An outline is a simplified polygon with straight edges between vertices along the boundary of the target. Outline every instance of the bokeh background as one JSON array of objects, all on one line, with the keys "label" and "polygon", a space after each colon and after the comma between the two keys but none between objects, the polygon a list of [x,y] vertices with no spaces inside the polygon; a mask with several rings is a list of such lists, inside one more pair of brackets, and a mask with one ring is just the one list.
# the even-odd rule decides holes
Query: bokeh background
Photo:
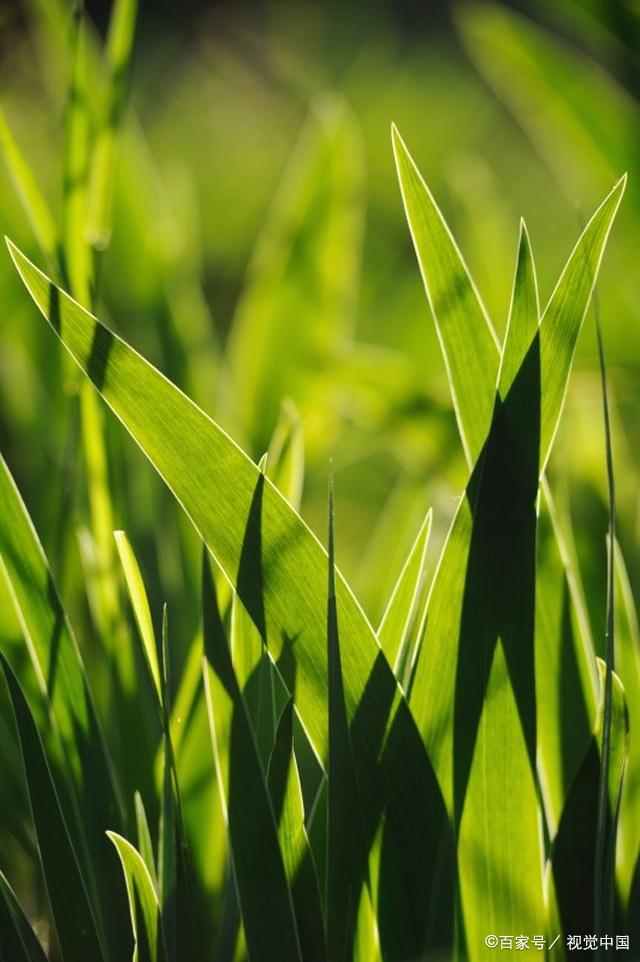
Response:
[{"label": "bokeh background", "polygon": [[[99,314],[215,417],[256,460],[267,449],[284,401],[286,417],[300,418],[305,438],[306,472],[301,514],[324,539],[328,464],[334,459],[338,562],[375,623],[426,508],[434,507],[434,559],[467,478],[443,365],[402,208],[391,151],[390,124],[395,121],[453,229],[497,329],[502,333],[508,308],[520,215],[530,227],[544,304],[584,222],[621,173],[629,171],[628,191],[606,255],[598,295],[611,390],[620,538],[635,592],[640,585],[638,459],[640,455],[640,176],[640,6],[636,0],[565,0],[489,4],[394,2],[142,2],[127,107],[118,158],[113,233],[100,261]],[[82,591],[82,533],[89,523],[79,450],[75,376],[18,281],[7,254],[0,252],[0,443],[42,536],[67,602],[91,644],[92,612]],[[7,119],[55,210],[61,206],[69,6],[56,0],[13,1],[0,5],[0,90]],[[583,329],[565,414],[551,469],[552,484],[573,531],[597,638],[603,634],[607,510],[602,412],[593,318]],[[197,542],[136,447],[107,415],[107,434],[115,526],[126,528],[143,563],[156,615],[166,599],[186,651],[197,620]],[[31,230],[5,170],[0,173],[1,228],[39,262]],[[98,43],[108,21],[108,2],[86,5]],[[0,614],[4,637],[20,636],[4,602]]]}]

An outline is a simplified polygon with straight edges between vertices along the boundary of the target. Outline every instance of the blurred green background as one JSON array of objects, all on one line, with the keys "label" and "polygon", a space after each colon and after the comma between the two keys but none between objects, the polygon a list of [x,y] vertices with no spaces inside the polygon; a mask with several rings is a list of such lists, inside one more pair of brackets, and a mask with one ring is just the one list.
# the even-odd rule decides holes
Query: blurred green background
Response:
[{"label": "blurred green background", "polygon": [[[636,591],[640,585],[638,461],[640,450],[639,184],[640,5],[632,0],[533,2],[508,5],[425,3],[141,3],[129,96],[116,172],[113,234],[100,260],[99,314],[211,414],[257,460],[267,448],[283,402],[293,401],[304,429],[306,468],[302,515],[324,539],[328,463],[332,457],[336,476],[337,560],[375,624],[408,546],[428,506],[435,507],[434,559],[467,476],[441,357],[403,212],[390,145],[390,123],[397,124],[452,227],[499,333],[505,327],[520,215],[530,227],[544,304],[583,223],[618,176],[628,169],[630,185],[606,257],[598,294],[612,392],[620,538]],[[92,615],[81,590],[82,536],[89,512],[78,476],[85,470],[74,436],[78,429],[75,376],[28,299],[6,253],[0,253],[0,443],[31,511],[71,611],[91,629]],[[0,89],[7,120],[55,211],[61,207],[69,6],[53,0],[25,0],[1,5]],[[197,620],[197,544],[135,445],[106,417],[115,527],[125,527],[140,554],[156,612],[165,598],[186,648]],[[606,513],[604,447],[594,324],[586,323],[551,472],[553,485],[572,520],[596,637],[603,635]],[[0,216],[4,232],[41,263],[32,233],[5,170],[0,173]],[[109,3],[86,4],[98,38],[107,26]],[[7,605],[2,604],[3,635],[19,637]]]}]

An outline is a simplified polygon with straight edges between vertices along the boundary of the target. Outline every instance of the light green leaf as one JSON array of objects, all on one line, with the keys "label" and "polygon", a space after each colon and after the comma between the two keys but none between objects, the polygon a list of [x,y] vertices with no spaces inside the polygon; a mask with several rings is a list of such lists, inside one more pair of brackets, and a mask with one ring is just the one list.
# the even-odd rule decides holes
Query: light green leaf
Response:
[{"label": "light green leaf", "polygon": [[423,522],[397,580],[377,632],[379,643],[401,684],[405,664],[411,657],[410,643],[412,632],[421,613],[421,602],[423,597],[427,551],[432,519],[432,512],[430,508]]},{"label": "light green leaf", "polygon": [[611,228],[624,192],[627,178],[625,174],[615,185],[591,218],[577,242],[543,313],[540,326],[541,405],[540,456],[541,473],[546,464],[557,428],[566,393],[577,338],[590,303]]},{"label": "light green leaf", "polygon": [[130,912],[131,924],[135,943],[132,958],[134,962],[164,962],[165,956],[158,899],[150,873],[141,855],[126,839],[114,832],[107,832],[108,837],[113,843],[120,859],[125,880]]},{"label": "light green leaf", "polygon": [[457,245],[430,191],[420,174],[397,130],[393,125],[392,137],[395,160],[406,214],[445,361],[460,433],[469,463],[474,464],[485,442],[493,406],[499,357],[496,337],[477,290]]},{"label": "light green leaf", "polygon": [[486,959],[484,937],[491,933],[539,933],[544,931],[545,910],[543,897],[542,848],[534,775],[529,762],[525,737],[511,683],[503,645],[498,638],[486,686],[470,775],[458,834],[458,859],[462,913],[469,960]]},{"label": "light green leaf", "polygon": [[616,544],[615,565],[616,569],[615,607],[616,669],[626,691],[631,737],[629,745],[629,761],[623,784],[618,839],[617,879],[623,906],[626,910],[631,888],[633,875],[640,853],[640,739],[637,734],[640,730],[640,631],[635,603],[625,563],[620,547]]},{"label": "light green leaf", "polygon": [[156,892],[158,889],[157,876],[153,848],[148,821],[142,798],[139,792],[136,791],[134,798],[134,808],[135,808],[138,849],[153,882]]},{"label": "light green leaf", "polygon": [[127,589],[139,631],[145,657],[160,706],[163,704],[163,694],[158,657],[157,645],[146,591],[138,563],[130,543],[124,531],[115,531],[114,535],[125,578]]}]

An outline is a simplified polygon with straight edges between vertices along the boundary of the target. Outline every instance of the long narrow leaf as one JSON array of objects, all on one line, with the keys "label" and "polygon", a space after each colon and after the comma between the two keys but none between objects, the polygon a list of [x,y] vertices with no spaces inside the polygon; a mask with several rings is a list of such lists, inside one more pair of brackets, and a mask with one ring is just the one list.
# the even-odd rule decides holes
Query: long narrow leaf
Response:
[{"label": "long narrow leaf", "polygon": [[[117,863],[104,839],[104,832],[110,827],[122,825],[123,816],[117,783],[86,677],[79,649],[61,602],[43,550],[25,506],[4,460],[0,456],[0,567],[10,592],[42,693],[50,704],[52,716],[64,747],[78,810],[83,812],[83,831],[92,868],[99,892],[103,893],[97,911],[104,911],[108,935],[115,955],[122,951],[121,925],[126,909],[118,883],[119,873]],[[70,822],[74,813],[66,812]]]},{"label": "long narrow leaf", "polygon": [[[254,962],[276,958],[300,962],[301,954],[291,895],[279,846],[273,811],[257,747],[232,663],[227,640],[218,610],[215,589],[207,557],[203,554],[203,608],[205,655],[203,670],[217,774],[229,835],[229,842],[233,860],[233,870],[249,953]],[[229,751],[227,757],[219,750],[220,725],[230,725]]]},{"label": "long narrow leaf", "polygon": [[362,821],[344,693],[335,582],[333,493],[332,485],[329,490],[328,581],[327,634],[328,656],[329,746],[327,773],[328,795],[327,866],[326,889],[327,944],[330,960],[337,962],[348,962],[353,954],[357,915],[362,889],[367,882],[367,851],[364,845]]},{"label": "long narrow leaf", "polygon": [[106,957],[77,856],[75,852],[38,731],[25,697],[15,676],[4,656],[0,655],[0,661],[9,691],[19,737],[29,798],[47,890],[58,937],[64,955],[70,958],[85,958],[103,962]]},{"label": "long narrow leaf", "polygon": [[127,589],[138,627],[145,657],[155,689],[159,705],[163,704],[163,699],[157,645],[146,591],[138,563],[130,543],[124,531],[116,531],[114,535],[125,578]]},{"label": "long narrow leaf", "polygon": [[327,959],[325,934],[318,880],[305,826],[303,801],[299,775],[293,748],[293,700],[289,699],[282,712],[277,727],[275,743],[268,767],[268,785],[278,825],[278,835],[286,872],[290,883],[302,955],[305,962],[322,962]]},{"label": "long narrow leaf", "polygon": [[392,592],[390,599],[377,632],[378,640],[389,662],[393,667],[397,677],[401,679],[401,670],[408,654],[408,646],[411,631],[419,614],[420,602],[423,593],[427,551],[433,513],[429,510],[416,538]]},{"label": "long narrow leaf", "polygon": [[132,956],[133,962],[165,962],[165,954],[158,899],[151,876],[141,855],[126,839],[114,832],[108,832],[108,837],[113,843],[120,859],[124,875],[129,903],[131,924],[135,943]]},{"label": "long narrow leaf", "polygon": [[485,441],[493,406],[499,355],[495,334],[464,260],[443,217],[394,125],[392,129],[393,149],[406,213],[431,309],[444,355],[460,432],[467,457],[471,464],[475,463]]}]

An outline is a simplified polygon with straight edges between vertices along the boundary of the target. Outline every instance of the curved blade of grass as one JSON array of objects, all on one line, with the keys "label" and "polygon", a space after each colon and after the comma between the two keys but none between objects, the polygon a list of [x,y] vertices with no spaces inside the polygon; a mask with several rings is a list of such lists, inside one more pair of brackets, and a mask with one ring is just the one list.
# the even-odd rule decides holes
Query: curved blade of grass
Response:
[{"label": "curved blade of grass", "polygon": [[546,464],[557,428],[565,397],[577,338],[589,306],[611,228],[624,192],[627,178],[625,173],[618,181],[591,218],[577,242],[543,313],[540,329],[541,385],[542,396],[540,454],[541,472]]},{"label": "curved blade of grass", "polygon": [[323,962],[327,957],[324,925],[318,880],[305,826],[303,801],[299,775],[293,748],[293,699],[288,699],[278,722],[274,747],[268,766],[268,785],[278,826],[278,836],[284,864],[291,890],[299,937],[302,957],[307,962]]},{"label": "curved blade of grass", "polygon": [[401,672],[407,652],[410,634],[418,615],[424,586],[426,558],[432,519],[431,508],[427,514],[397,580],[377,632],[379,643],[400,681]]},{"label": "curved blade of grass", "polygon": [[88,201],[88,241],[95,249],[104,250],[109,242],[111,231],[113,181],[116,164],[118,132],[126,100],[127,82],[133,44],[138,4],[137,0],[115,0],[112,7],[105,52],[108,71],[100,124],[92,154]]},{"label": "curved blade of grass", "polygon": [[2,938],[0,945],[0,958],[5,959],[9,962],[47,962],[46,956],[38,939],[35,934],[31,925],[3,873],[0,870],[0,931]]},{"label": "curved blade of grass", "polygon": [[280,694],[282,683],[278,678],[278,691],[276,692],[275,669],[266,651],[264,640],[249,614],[236,595],[232,601],[231,636],[231,645],[234,669],[246,707],[265,773],[273,747],[278,715],[283,703]]},{"label": "curved blade of grass", "polygon": [[497,340],[490,321],[461,253],[435,201],[394,125],[392,129],[393,150],[405,209],[431,310],[444,356],[461,438],[469,463],[474,464],[485,442],[493,408],[499,357]]},{"label": "curved blade of grass", "polygon": [[170,729],[171,708],[170,691],[168,624],[166,604],[163,609],[161,644],[162,681],[163,759],[162,789],[158,838],[158,891],[168,962],[179,959],[185,954],[192,958],[195,954],[190,885],[191,871],[177,767]]},{"label": "curved blade of grass", "polygon": [[[77,361],[148,456],[200,532],[259,629],[267,638],[270,658],[278,663],[284,651],[295,668],[296,709],[319,759],[326,757],[328,724],[326,699],[327,669],[325,597],[326,553],[307,527],[272,485],[219,427],[137,353],[70,298],[12,246],[17,266],[32,296]],[[451,930],[441,919],[449,917],[445,905],[452,896],[449,871],[438,874],[434,854],[442,841],[442,851],[450,852],[450,829],[434,773],[413,720],[372,629],[342,577],[336,573],[336,591],[344,642],[342,667],[348,716],[354,723],[351,733],[360,786],[367,797],[362,809],[372,812],[371,837],[376,833],[381,791],[387,800],[385,820],[389,859],[382,887],[388,910],[381,937],[411,956],[419,953],[432,935],[446,953]],[[424,930],[425,892],[435,913]],[[433,813],[429,822],[424,819],[426,809]]]},{"label": "curved blade of grass", "polygon": [[327,847],[326,894],[325,898],[328,954],[332,962],[348,962],[353,956],[357,917],[362,889],[368,881],[367,873],[368,853],[364,843],[362,822],[346,706],[342,672],[335,578],[333,484],[331,479],[329,490],[328,554],[328,594],[327,617],[329,737],[327,772],[328,795],[327,800]]},{"label": "curved blade of grass", "polygon": [[[607,866],[607,862],[615,858],[615,826],[617,818],[617,804],[612,825],[609,804],[609,786],[611,757],[613,678],[615,651],[615,554],[616,532],[616,501],[607,382],[602,334],[596,310],[596,328],[602,393],[609,506],[609,525],[607,547],[607,579],[605,645],[605,665],[601,752],[594,876],[594,929],[600,937],[609,930],[613,897],[613,865]],[[601,949],[598,957],[604,956]]]},{"label": "curved blade of grass", "polygon": [[53,270],[57,269],[59,249],[59,240],[54,221],[47,202],[41,192],[36,179],[20,148],[14,138],[4,112],[0,107],[0,148],[12,181],[40,248]]},{"label": "curved blade of grass", "polygon": [[8,687],[20,742],[25,775],[31,809],[48,896],[63,957],[92,959],[103,962],[106,958],[78,859],[76,855],[37,728],[23,692],[12,670],[4,656],[0,654],[0,662]]},{"label": "curved blade of grass", "polygon": [[141,855],[126,839],[114,832],[107,832],[108,837],[113,843],[120,859],[125,880],[129,906],[131,923],[135,944],[133,952],[133,962],[163,962],[166,958],[160,921],[160,911],[158,899],[151,876]]},{"label": "curved blade of grass", "polygon": [[[42,693],[50,704],[53,719],[62,741],[78,810],[83,813],[83,830],[92,871],[100,893],[110,893],[96,902],[96,911],[105,911],[105,924],[115,957],[123,950],[120,935],[122,918],[126,916],[126,909],[118,883],[119,873],[117,863],[104,840],[104,832],[110,826],[121,826],[123,816],[116,779],[87,680],[79,649],[61,602],[37,534],[4,459],[0,455],[0,566],[8,587]],[[75,813],[66,812],[69,824],[75,823]]]},{"label": "curved blade of grass", "polygon": [[623,785],[618,839],[617,880],[623,908],[626,912],[632,885],[633,875],[640,853],[640,739],[636,736],[640,729],[640,630],[630,582],[620,547],[616,543],[615,556],[616,577],[615,606],[615,626],[617,671],[625,688],[629,713],[630,732],[635,734],[630,739],[628,768]]},{"label": "curved blade of grass", "polygon": [[143,860],[151,878],[156,892],[158,891],[158,882],[153,848],[148,821],[142,798],[139,792],[136,792],[134,798],[134,806],[136,818],[136,825],[138,845],[138,850]]},{"label": "curved blade of grass", "polygon": [[[257,962],[274,958],[301,961],[300,948],[291,894],[279,846],[274,816],[258,750],[234,669],[225,632],[218,609],[215,588],[207,556],[203,552],[203,613],[205,656],[203,668],[212,739],[221,798],[227,823],[234,875],[249,955]],[[224,729],[230,724],[229,748],[228,755],[220,751],[219,734],[221,724]]]},{"label": "curved blade of grass", "polygon": [[138,563],[133,550],[125,532],[120,530],[114,533],[118,553],[121,563],[129,596],[139,631],[146,662],[154,685],[159,705],[163,705],[163,693],[158,656],[157,644],[146,591]]}]

